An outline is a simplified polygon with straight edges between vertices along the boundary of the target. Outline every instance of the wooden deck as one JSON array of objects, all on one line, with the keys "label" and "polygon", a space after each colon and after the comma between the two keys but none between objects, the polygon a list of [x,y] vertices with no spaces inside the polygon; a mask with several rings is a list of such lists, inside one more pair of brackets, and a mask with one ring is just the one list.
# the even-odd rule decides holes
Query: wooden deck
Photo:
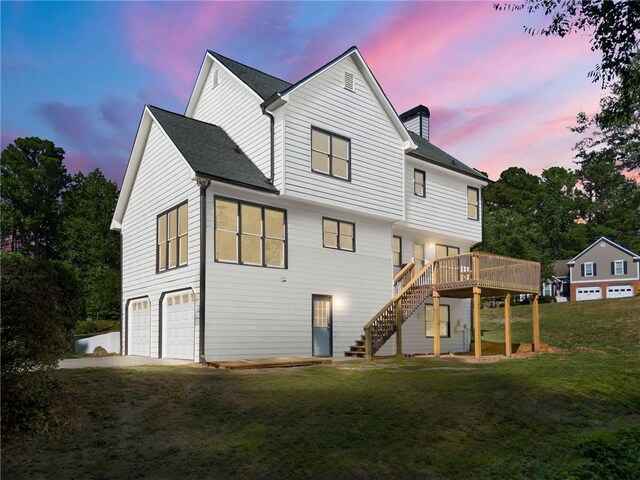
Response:
[{"label": "wooden deck", "polygon": [[297,367],[332,363],[332,358],[306,357],[280,357],[278,358],[248,359],[244,360],[231,360],[207,361],[207,365],[217,368],[233,370],[246,369],[282,368],[287,367]]}]

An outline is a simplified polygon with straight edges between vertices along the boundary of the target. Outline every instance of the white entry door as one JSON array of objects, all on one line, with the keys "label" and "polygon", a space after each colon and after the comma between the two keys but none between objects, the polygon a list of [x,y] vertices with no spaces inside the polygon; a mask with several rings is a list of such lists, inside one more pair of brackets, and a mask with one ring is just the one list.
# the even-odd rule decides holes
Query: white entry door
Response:
[{"label": "white entry door", "polygon": [[195,340],[195,310],[196,306],[195,295],[191,290],[183,291],[166,294],[163,303],[163,319],[162,317],[163,340],[162,357],[194,360]]},{"label": "white entry door", "polygon": [[578,287],[576,293],[576,301],[602,299],[602,292],[601,287],[597,287]]},{"label": "white entry door", "polygon": [[616,285],[614,286],[607,286],[607,298],[616,298],[633,297],[633,290],[631,285]]},{"label": "white entry door", "polygon": [[131,301],[129,306],[128,337],[128,348],[127,353],[131,355],[150,356],[150,346],[151,338],[150,334],[151,314],[150,301],[146,298]]}]

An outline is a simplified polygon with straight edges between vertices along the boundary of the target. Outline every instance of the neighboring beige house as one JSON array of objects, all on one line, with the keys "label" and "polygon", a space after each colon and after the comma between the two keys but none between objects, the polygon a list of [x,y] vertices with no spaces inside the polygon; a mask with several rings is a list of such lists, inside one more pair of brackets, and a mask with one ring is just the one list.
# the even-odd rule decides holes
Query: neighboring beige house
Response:
[{"label": "neighboring beige house", "polygon": [[606,238],[602,237],[568,262],[570,283],[570,295],[571,301],[591,300],[630,297],[634,296],[640,288],[640,256]]}]

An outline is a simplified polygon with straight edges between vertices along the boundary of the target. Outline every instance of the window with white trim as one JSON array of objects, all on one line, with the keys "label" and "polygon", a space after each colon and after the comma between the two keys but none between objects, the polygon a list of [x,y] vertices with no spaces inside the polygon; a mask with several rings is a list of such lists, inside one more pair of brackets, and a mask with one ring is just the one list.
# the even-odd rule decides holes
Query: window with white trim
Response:
[{"label": "window with white trim", "polygon": [[351,148],[349,139],[335,134],[312,127],[311,132],[311,168],[313,172],[319,173],[350,181],[350,160]]},{"label": "window with white trim", "polygon": [[355,251],[355,225],[354,223],[323,217],[323,247],[327,248],[351,251],[351,252]]},{"label": "window with white trim", "polygon": [[181,266],[187,265],[188,261],[188,205],[186,202],[157,216],[157,245],[156,250],[157,268],[157,272],[163,271]]},{"label": "window with white trim", "polygon": [[[445,304],[440,304],[440,320],[439,324],[440,336],[445,338],[450,337],[450,306]],[[429,304],[425,304],[425,336],[433,338],[434,336],[434,312],[433,305]]]},{"label": "window with white trim", "polygon": [[215,203],[215,261],[220,262],[279,268],[286,268],[286,211],[279,209],[228,199],[216,198]]},{"label": "window with white trim", "polygon": [[617,260],[612,263],[614,263],[613,274],[617,276],[618,275],[624,275],[625,273],[625,262],[622,260]]},{"label": "window with white trim", "polygon": [[467,201],[468,219],[479,220],[479,209],[480,211],[479,202],[479,189],[472,187],[467,187],[467,195],[468,199]]},{"label": "window with white trim", "polygon": [[583,264],[583,276],[586,277],[592,277],[595,275],[595,271],[594,264],[593,262],[587,262]]}]

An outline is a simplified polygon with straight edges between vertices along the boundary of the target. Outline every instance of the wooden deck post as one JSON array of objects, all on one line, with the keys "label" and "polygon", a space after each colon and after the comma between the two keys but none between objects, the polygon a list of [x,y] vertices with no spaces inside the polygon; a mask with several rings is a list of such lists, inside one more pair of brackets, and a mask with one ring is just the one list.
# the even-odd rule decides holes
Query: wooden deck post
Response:
[{"label": "wooden deck post", "polygon": [[481,357],[482,346],[481,341],[480,313],[481,289],[477,287],[473,287],[473,317],[474,339],[474,351],[475,357],[478,361]]},{"label": "wooden deck post", "polygon": [[505,297],[504,304],[504,312],[505,334],[505,355],[509,358],[512,354],[511,331],[511,311],[510,306],[511,298],[511,294],[507,293]]},{"label": "wooden deck post", "polygon": [[396,359],[403,359],[402,344],[402,333],[403,313],[403,309],[402,300],[399,299],[396,304]]},{"label": "wooden deck post", "polygon": [[438,358],[441,354],[440,323],[440,297],[439,292],[435,291],[432,293],[433,297],[433,347],[434,357]]},{"label": "wooden deck post", "polygon": [[540,352],[540,343],[539,320],[539,310],[538,299],[539,295],[534,293],[533,298],[532,308],[533,316],[533,348],[534,352]]},{"label": "wooden deck post", "polygon": [[372,334],[371,327],[369,327],[365,329],[365,359],[368,361],[372,361]]}]

